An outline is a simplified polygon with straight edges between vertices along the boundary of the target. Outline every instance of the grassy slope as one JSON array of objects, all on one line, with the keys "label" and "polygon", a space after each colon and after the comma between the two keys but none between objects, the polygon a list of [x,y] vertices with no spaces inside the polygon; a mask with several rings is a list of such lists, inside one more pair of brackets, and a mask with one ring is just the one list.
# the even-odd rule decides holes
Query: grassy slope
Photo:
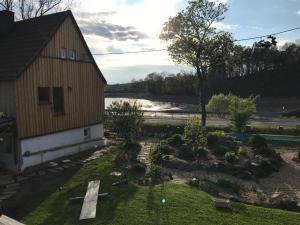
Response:
[{"label": "grassy slope", "polygon": [[[300,214],[276,210],[267,209],[239,204],[232,204],[232,209],[229,211],[216,211],[212,205],[211,197],[207,194],[185,185],[169,184],[165,185],[164,193],[161,185],[153,187],[141,187],[131,184],[115,187],[109,185],[115,180],[107,175],[113,169],[111,165],[116,153],[112,152],[105,155],[103,159],[96,161],[84,166],[80,170],[71,172],[51,179],[45,182],[39,182],[39,188],[26,195],[19,197],[17,206],[14,211],[15,215],[28,225],[34,225],[38,224],[51,225],[99,224],[130,225],[166,224],[170,225],[217,224],[249,224],[253,225],[272,224],[289,224],[293,225],[300,224]],[[69,197],[84,195],[88,181],[99,176],[100,175],[102,183],[100,192],[108,192],[111,194],[110,198],[98,204],[96,220],[82,221],[78,220],[81,208],[81,204],[69,205],[68,200]],[[167,202],[164,206],[159,202],[162,196],[166,196]],[[58,190],[61,184],[64,184],[61,191]]]}]

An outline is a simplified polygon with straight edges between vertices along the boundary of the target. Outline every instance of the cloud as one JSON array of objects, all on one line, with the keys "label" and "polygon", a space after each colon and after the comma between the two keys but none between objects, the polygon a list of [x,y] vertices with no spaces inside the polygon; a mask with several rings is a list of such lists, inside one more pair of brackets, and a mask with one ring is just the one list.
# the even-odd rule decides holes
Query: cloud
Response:
[{"label": "cloud", "polygon": [[233,30],[238,28],[239,26],[240,25],[234,24],[227,24],[220,22],[214,22],[212,26],[220,30]]},{"label": "cloud", "polygon": [[90,20],[90,21],[84,20],[86,21],[81,21],[79,22],[80,26],[81,29],[84,34],[91,35],[95,35],[107,38],[111,40],[116,40],[121,41],[132,40],[137,41],[139,40],[148,38],[148,36],[144,33],[136,30],[135,27],[131,26],[123,26],[110,23],[109,23],[105,21],[95,22]]},{"label": "cloud", "polygon": [[101,17],[101,18],[114,15],[118,12],[114,11],[110,11],[96,12],[91,12],[81,11],[77,11],[76,13],[75,11],[75,16],[80,18],[82,19],[86,18],[90,18],[93,17],[93,18],[97,17]]},{"label": "cloud", "polygon": [[296,14],[300,15],[300,10],[296,12],[298,13]]}]

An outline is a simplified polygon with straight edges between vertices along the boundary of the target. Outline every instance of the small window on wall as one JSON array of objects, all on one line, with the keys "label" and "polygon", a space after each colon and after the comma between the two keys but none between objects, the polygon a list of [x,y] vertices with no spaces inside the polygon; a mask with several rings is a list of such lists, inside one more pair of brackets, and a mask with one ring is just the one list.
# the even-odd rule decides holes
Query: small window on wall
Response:
[{"label": "small window on wall", "polygon": [[48,87],[39,87],[38,90],[38,96],[39,104],[49,104],[50,102],[50,88]]},{"label": "small window on wall", "polygon": [[60,58],[65,59],[67,58],[67,49],[65,48],[60,48]]},{"label": "small window on wall", "polygon": [[85,139],[89,139],[91,136],[91,129],[89,128],[85,128],[84,131],[84,137]]},{"label": "small window on wall", "polygon": [[69,51],[69,58],[72,60],[76,60],[77,59],[76,50],[72,49],[70,50]]}]

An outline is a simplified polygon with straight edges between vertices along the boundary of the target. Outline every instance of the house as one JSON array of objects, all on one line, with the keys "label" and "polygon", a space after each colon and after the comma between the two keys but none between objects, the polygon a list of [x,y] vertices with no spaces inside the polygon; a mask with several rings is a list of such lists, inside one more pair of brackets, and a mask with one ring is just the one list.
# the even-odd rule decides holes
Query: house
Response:
[{"label": "house", "polygon": [[0,11],[0,110],[2,117],[0,114],[0,164],[11,170],[22,171],[26,168],[44,163],[48,161],[86,150],[104,144],[103,131],[104,107],[104,88],[106,81],[96,63],[71,12],[67,11],[16,22],[14,18],[14,13],[9,11]]}]

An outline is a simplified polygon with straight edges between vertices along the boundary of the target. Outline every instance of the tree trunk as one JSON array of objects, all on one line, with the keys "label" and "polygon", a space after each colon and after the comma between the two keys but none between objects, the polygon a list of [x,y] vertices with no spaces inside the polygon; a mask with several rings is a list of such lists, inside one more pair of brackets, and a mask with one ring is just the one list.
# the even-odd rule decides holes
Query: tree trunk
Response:
[{"label": "tree trunk", "polygon": [[201,71],[199,67],[197,67],[197,74],[199,86],[198,87],[199,94],[199,98],[201,110],[201,124],[202,126],[206,126],[206,120],[207,116],[206,107],[206,98],[205,81],[204,76],[202,76]]}]

